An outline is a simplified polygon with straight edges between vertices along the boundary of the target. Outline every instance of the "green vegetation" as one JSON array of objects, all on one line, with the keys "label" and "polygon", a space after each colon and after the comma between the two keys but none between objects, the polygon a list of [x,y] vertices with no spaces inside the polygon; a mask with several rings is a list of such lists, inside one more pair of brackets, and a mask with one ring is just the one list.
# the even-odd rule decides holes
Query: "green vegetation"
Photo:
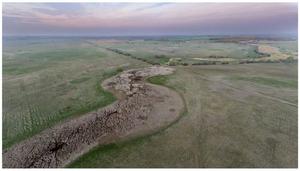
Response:
[{"label": "green vegetation", "polygon": [[277,87],[297,88],[298,83],[297,80],[287,80],[282,78],[278,79],[262,77],[235,77],[232,79],[238,80],[247,81],[256,83],[270,86]]},{"label": "green vegetation", "polygon": [[[69,167],[205,167],[297,167],[298,150],[298,134],[297,111],[298,97],[297,88],[298,68],[295,57],[297,53],[297,41],[258,41],[247,43],[241,43],[233,38],[220,41],[211,39],[207,37],[175,37],[177,38],[147,39],[140,40],[136,39],[112,41],[89,39],[64,40],[48,39],[19,39],[4,41],[3,50],[3,147],[6,148],[37,133],[42,130],[49,127],[62,120],[82,114],[111,103],[115,98],[100,86],[101,81],[127,69],[149,66],[151,64],[167,65],[170,59],[180,59],[175,65],[176,72],[169,76],[157,76],[147,79],[151,83],[166,86],[175,90],[184,98],[188,114],[182,116],[179,120],[158,133],[138,138],[134,140],[96,147],[73,162]],[[289,56],[288,60],[268,61],[254,61],[261,58],[256,51],[255,43],[267,44],[278,49]],[[217,65],[219,64],[237,64],[235,65]],[[180,66],[184,64],[189,66]]]},{"label": "green vegetation", "polygon": [[162,64],[166,64],[169,60],[170,58],[165,55],[156,55],[152,58],[154,58],[158,60],[158,63]]},{"label": "green vegetation", "polygon": [[[30,125],[26,125],[24,130],[20,133],[9,139],[4,139],[3,143],[4,149],[15,143],[27,137],[37,133],[46,128],[51,126],[56,123],[68,117],[83,114],[85,113],[107,105],[115,101],[115,97],[109,92],[103,90],[100,84],[102,80],[111,76],[118,73],[117,70],[109,71],[104,73],[100,80],[96,80],[86,83],[89,85],[86,87],[91,89],[90,92],[95,94],[88,95],[91,99],[93,96],[93,99],[81,100],[80,101],[80,97],[77,96],[66,99],[74,103],[72,104],[61,105],[61,107],[56,109],[52,108],[53,112],[51,117],[47,116],[42,116],[40,112],[42,108],[39,106],[33,106],[36,104],[28,104],[28,112],[30,121],[27,121]],[[70,86],[65,84],[59,84],[55,89],[58,91],[69,91],[77,87],[83,87],[78,84],[84,83],[82,82],[86,82],[91,78],[84,77],[70,81],[74,86]],[[4,132],[8,132],[7,128],[14,125],[8,125],[4,121],[3,128]],[[23,98],[33,98],[36,96],[35,93],[30,94]],[[43,117],[47,117],[48,120],[42,121]],[[63,96],[65,94],[57,94]],[[31,128],[27,128],[26,126],[28,126]],[[7,119],[6,115],[4,118]],[[51,91],[47,93],[52,93]],[[56,111],[58,113],[53,113]],[[23,124],[28,124],[27,122]],[[59,97],[56,98],[59,100]],[[81,95],[85,95],[84,93]],[[34,97],[27,97],[32,96]],[[34,99],[31,100],[34,101]],[[66,101],[63,102],[66,103]]]},{"label": "green vegetation", "polygon": [[166,85],[168,78],[168,76],[153,76],[155,77],[151,77],[146,80],[149,81],[151,83],[159,85]]},{"label": "green vegetation", "polygon": [[159,65],[167,63],[169,61],[169,57],[167,57],[164,55],[156,55],[152,56],[152,55],[145,57],[142,56],[144,55],[134,55],[129,53],[122,50],[110,48],[105,48],[108,50],[116,53],[122,55],[131,57],[135,59],[140,60],[144,62],[146,62],[153,65]]},{"label": "green vegetation", "polygon": [[[291,60],[289,59],[260,59],[264,57],[267,58],[272,56],[266,53],[262,53],[258,51],[258,46],[261,44],[267,44],[278,49],[283,53],[297,59],[297,41],[265,41],[263,40],[259,41],[253,40],[253,37],[247,37],[239,39],[226,39],[219,41],[205,37],[191,38],[186,37],[184,38],[169,38],[155,39],[133,40],[125,40],[114,43],[101,44],[101,46],[123,55],[146,62],[153,65],[163,65],[168,64],[172,66],[177,65],[209,65],[238,64],[253,63],[296,62],[296,59]],[[171,59],[180,59],[180,61],[173,60]]]},{"label": "green vegetation", "polygon": [[[85,154],[66,167],[71,168],[92,168],[100,163],[96,160],[95,161],[95,157],[96,159],[108,157],[111,158],[102,162],[102,167],[105,168],[112,167],[110,166],[110,162],[109,160],[113,159],[113,157],[118,155],[118,150],[122,150],[120,149],[125,148],[132,150],[135,146],[142,145],[149,141],[151,136],[144,136],[132,140],[123,142],[115,143],[110,144],[96,147],[86,154]],[[160,134],[160,132],[159,132],[154,135],[156,135]]]},{"label": "green vegetation", "polygon": [[297,64],[253,64],[251,65],[223,65],[176,67],[176,73],[170,76],[158,76],[147,79],[152,83],[169,86],[173,88],[182,95],[186,102],[188,113],[174,124],[158,134],[151,136],[139,141],[132,141],[120,144],[119,143],[97,148],[79,158],[68,167],[79,168],[120,167],[240,167],[297,167],[297,118],[297,108],[281,102],[289,100],[297,105],[297,89],[283,89],[276,87],[260,87],[243,82],[238,82],[234,80],[228,80],[227,77],[245,74],[263,78],[276,76],[280,79],[286,79],[297,80]]},{"label": "green vegetation", "polygon": [[[46,49],[43,51],[39,52],[40,50],[36,52],[30,52],[20,53],[18,52],[14,53],[14,54],[13,58],[7,59],[4,62],[3,68],[3,72],[6,74],[16,75],[30,73],[48,68],[49,67],[55,67],[59,63],[68,61],[73,60],[78,60],[84,56],[85,58],[90,59],[94,59],[102,57],[106,55],[102,52],[96,49],[88,48],[66,48],[64,49],[49,49],[51,50]],[[19,65],[21,61],[23,65]],[[19,60],[14,60],[17,59]]]},{"label": "green vegetation", "polygon": [[67,118],[77,116],[112,103],[115,99],[112,94],[103,90],[100,85],[101,81],[122,71],[124,63],[130,64],[127,67],[141,66],[146,65],[127,57],[117,55],[103,49],[90,46],[79,40],[76,44],[61,40],[44,47],[47,41],[42,41],[37,44],[22,44],[17,40],[13,40],[4,43],[3,65],[3,148],[7,148],[14,144],[31,136]]},{"label": "green vegetation", "polygon": [[116,68],[116,69],[104,71],[103,76],[105,78],[109,78],[113,76],[118,74],[119,73],[123,71],[123,69],[121,68]]},{"label": "green vegetation", "polygon": [[[137,146],[142,145],[146,143],[151,140],[151,137],[156,136],[162,134],[169,128],[173,125],[177,124],[180,121],[181,117],[185,116],[187,113],[187,109],[185,105],[185,108],[183,112],[179,118],[177,120],[158,131],[152,134],[148,135],[144,135],[136,138],[110,144],[106,145],[101,145],[96,147],[92,149],[87,153],[83,155],[71,163],[66,167],[71,168],[92,168],[98,165],[99,165],[98,160],[95,160],[95,158],[99,159],[100,158],[104,158],[109,157],[111,161],[110,157],[114,157],[114,156],[118,155],[119,150],[125,149],[129,149],[132,150]],[[164,76],[156,76],[150,77],[146,80],[153,84],[161,85],[166,86],[172,89],[175,89],[175,86],[171,86],[167,84],[167,81],[170,77],[170,75],[166,75]],[[106,167],[111,167],[109,161],[101,161],[101,167],[105,168]]]},{"label": "green vegetation", "polygon": [[[149,140],[149,137],[147,136],[143,136],[145,137],[141,137],[128,141],[122,142],[105,145],[98,146],[91,150],[87,153],[83,155],[67,166],[69,168],[87,168],[92,167],[98,164],[98,160],[93,160],[96,158],[100,158],[109,156],[113,156],[111,157],[118,155],[117,153],[120,149],[128,147],[134,148],[136,145],[140,145],[144,143]],[[111,162],[107,161],[102,161],[103,167],[110,167],[109,164]]]},{"label": "green vegetation", "polygon": [[81,77],[83,78],[71,80],[70,83],[75,84],[81,83],[86,81],[90,79],[89,77]]}]

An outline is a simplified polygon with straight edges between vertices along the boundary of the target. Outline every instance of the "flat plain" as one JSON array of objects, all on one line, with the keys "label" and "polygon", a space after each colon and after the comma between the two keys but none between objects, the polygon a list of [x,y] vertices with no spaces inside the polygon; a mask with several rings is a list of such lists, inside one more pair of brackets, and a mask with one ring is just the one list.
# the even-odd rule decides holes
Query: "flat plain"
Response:
[{"label": "flat plain", "polygon": [[114,75],[127,67],[140,67],[145,65],[141,62],[127,57],[112,53],[104,49],[97,49],[80,39],[75,39],[51,38],[28,38],[18,39],[12,38],[4,41],[3,66],[3,146],[8,147],[15,143],[43,130],[64,119],[91,111],[109,104],[113,102],[115,98],[111,93],[103,91],[100,83],[104,79]]},{"label": "flat plain", "polygon": [[285,40],[254,38],[242,39],[238,38],[214,37],[120,38],[36,38],[10,38],[4,39],[3,56],[3,148],[8,148],[19,142],[36,134],[45,129],[65,120],[70,119],[105,106],[113,102],[115,98],[111,93],[104,91],[100,85],[102,81],[124,70],[135,68],[141,68],[152,65],[166,65],[175,69],[175,73],[169,76],[158,76],[147,79],[151,83],[163,85],[172,89],[179,93],[185,101],[187,110],[178,121],[153,135],[97,147],[71,163],[68,167],[252,167],[297,167],[298,132],[297,113],[298,106],[297,55],[297,40]]}]

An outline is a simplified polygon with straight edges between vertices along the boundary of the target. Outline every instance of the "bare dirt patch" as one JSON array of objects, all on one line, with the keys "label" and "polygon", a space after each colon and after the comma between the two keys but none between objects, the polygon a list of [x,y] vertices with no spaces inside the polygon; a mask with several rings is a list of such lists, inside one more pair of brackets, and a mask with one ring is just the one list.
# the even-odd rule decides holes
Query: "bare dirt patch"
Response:
[{"label": "bare dirt patch", "polygon": [[279,51],[278,48],[267,45],[259,45],[258,47],[258,51],[262,53],[269,54],[270,54],[270,57],[265,57],[258,59],[262,61],[267,60],[275,60],[286,59],[291,56],[286,54]]},{"label": "bare dirt patch", "polygon": [[149,68],[130,70],[122,73],[103,82],[102,86],[106,89],[113,92],[120,100],[100,110],[88,113],[85,115],[65,122],[48,129],[37,135],[18,144],[3,152],[3,168],[12,167],[16,168],[33,167],[62,167],[75,159],[92,148],[100,144],[107,144],[146,134],[150,134],[171,123],[177,119],[184,108],[184,104],[180,96],[175,92],[167,88],[156,85],[145,83],[145,78],[157,75],[164,75],[173,73],[173,69],[164,67],[149,67]]}]

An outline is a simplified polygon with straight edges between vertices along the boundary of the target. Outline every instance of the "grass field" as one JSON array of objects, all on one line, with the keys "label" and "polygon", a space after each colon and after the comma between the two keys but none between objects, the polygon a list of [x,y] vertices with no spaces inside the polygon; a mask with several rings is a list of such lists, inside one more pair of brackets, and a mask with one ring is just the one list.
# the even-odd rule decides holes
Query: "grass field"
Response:
[{"label": "grass field", "polygon": [[[196,67],[176,67],[176,73],[169,77],[155,77],[149,82],[160,84],[165,84],[172,87],[182,94],[187,104],[188,114],[171,127],[160,134],[124,144],[113,144],[109,146],[96,149],[85,155],[74,163],[70,167],[166,167],[297,167],[297,86],[295,87],[297,76],[297,64],[250,64],[248,65],[219,65]],[[249,80],[232,79],[247,76],[266,78],[272,77],[272,81],[255,80],[254,84],[249,84]],[[295,80],[290,84],[282,84],[282,80]],[[281,86],[274,86],[274,82],[279,84]]]},{"label": "grass field", "polygon": [[4,42],[3,71],[3,148],[6,148],[17,142],[30,136],[60,121],[69,117],[85,113],[106,105],[116,100],[111,93],[103,91],[100,85],[102,80],[116,74],[124,69],[134,67],[140,67],[144,65],[142,62],[134,60],[128,57],[118,55],[105,50],[91,46],[80,40],[75,43],[69,40],[45,39],[44,41],[33,39],[26,40],[27,44],[21,41],[12,39]]},{"label": "grass field", "polygon": [[276,87],[281,88],[279,87],[290,88],[297,88],[298,82],[296,80],[290,79],[291,80],[278,79],[262,77],[235,77],[234,79],[238,80],[247,81],[259,84],[263,84],[264,85]]},{"label": "grass field", "polygon": [[68,167],[225,167],[297,167],[298,132],[297,113],[298,95],[297,62],[263,63],[252,64],[204,65],[199,66],[191,65],[205,59],[222,61],[257,60],[262,59],[257,52],[257,46],[261,45],[270,46],[278,50],[275,55],[285,54],[297,59],[297,41],[261,41],[250,43],[223,42],[214,40],[209,37],[177,37],[164,39],[152,38],[122,38],[118,39],[110,38],[103,39],[93,38],[4,38],[3,52],[3,148],[7,148],[14,144],[31,136],[65,119],[77,116],[104,106],[114,101],[115,97],[102,89],[100,85],[101,81],[118,73],[123,70],[148,66],[152,63],[167,65],[170,59],[180,58],[181,62],[189,65],[174,65],[176,72],[169,76],[159,76],[147,79],[149,82],[167,86],[177,91],[185,100],[188,113],[182,116],[176,123],[154,135],[139,138],[135,140],[98,147],[85,154]]},{"label": "grass field", "polygon": [[[117,50],[136,58],[156,64],[168,64],[168,61],[173,58],[180,58],[180,63],[188,65],[196,64],[214,61],[221,63],[233,63],[235,64],[242,60],[259,61],[263,60],[264,61],[268,60],[273,61],[280,60],[284,60],[289,57],[297,59],[297,41],[290,40],[288,41],[266,41],[264,40],[253,43],[250,39],[249,42],[220,42],[208,39],[207,37],[197,37],[193,39],[184,38],[172,39],[153,39],[149,40],[145,39],[123,39],[116,41],[91,40],[92,43],[101,47],[109,48]],[[261,54],[259,49],[266,49],[261,47],[268,47],[267,49],[274,49],[277,51],[260,51],[269,56],[262,58]]]}]

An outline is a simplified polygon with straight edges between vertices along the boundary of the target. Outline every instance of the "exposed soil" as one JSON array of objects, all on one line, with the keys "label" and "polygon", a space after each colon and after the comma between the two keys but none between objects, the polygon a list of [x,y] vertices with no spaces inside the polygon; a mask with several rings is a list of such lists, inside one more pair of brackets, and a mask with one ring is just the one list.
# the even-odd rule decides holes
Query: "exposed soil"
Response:
[{"label": "exposed soil", "polygon": [[118,101],[108,106],[97,111],[91,112],[77,118],[71,119],[46,130],[37,135],[18,144],[3,152],[3,167],[6,168],[57,167],[62,167],[69,163],[81,155],[97,145],[113,143],[119,141],[138,136],[152,133],[169,124],[176,120],[180,115],[184,108],[184,104],[180,96],[175,92],[165,87],[145,83],[145,78],[157,75],[164,75],[173,73],[173,69],[164,67],[159,67],[155,66],[143,69],[129,70],[124,72],[103,82],[102,86],[106,89],[112,92],[118,97]]}]

